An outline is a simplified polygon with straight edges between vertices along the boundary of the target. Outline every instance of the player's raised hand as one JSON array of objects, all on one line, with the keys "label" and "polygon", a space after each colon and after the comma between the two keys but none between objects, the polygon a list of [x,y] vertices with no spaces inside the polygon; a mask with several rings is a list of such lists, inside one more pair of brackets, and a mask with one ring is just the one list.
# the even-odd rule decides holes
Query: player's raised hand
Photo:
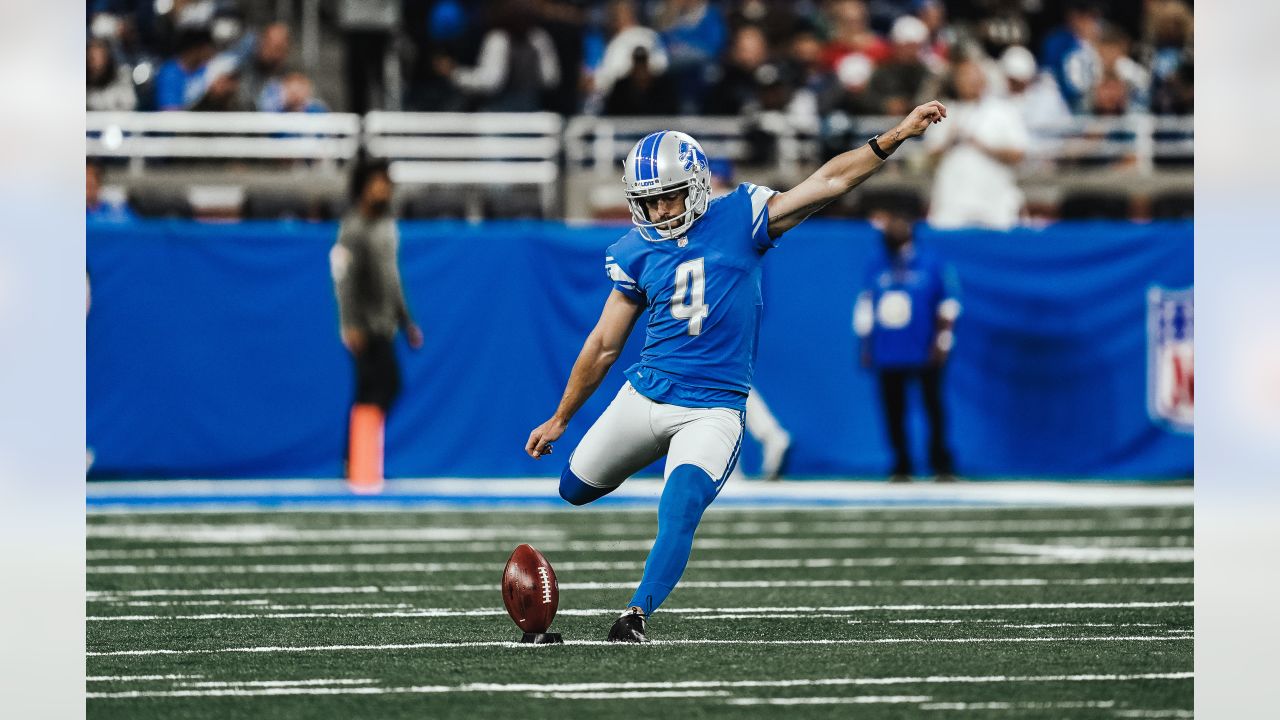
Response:
[{"label": "player's raised hand", "polygon": [[553,450],[552,443],[557,440],[564,432],[565,424],[558,419],[553,417],[534,429],[531,433],[525,447],[526,452],[535,459],[551,454]]},{"label": "player's raised hand", "polygon": [[933,100],[919,106],[912,110],[899,124],[895,131],[901,131],[903,139],[923,135],[930,125],[940,122],[947,116],[947,108],[941,102]]}]

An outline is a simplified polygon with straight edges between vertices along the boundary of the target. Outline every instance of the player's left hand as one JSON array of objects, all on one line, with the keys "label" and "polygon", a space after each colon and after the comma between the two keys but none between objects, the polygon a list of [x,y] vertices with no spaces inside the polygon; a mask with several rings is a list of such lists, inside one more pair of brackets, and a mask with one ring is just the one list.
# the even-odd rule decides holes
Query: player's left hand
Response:
[{"label": "player's left hand", "polygon": [[424,343],[424,338],[422,330],[415,323],[411,323],[406,326],[405,331],[407,341],[410,347],[416,350],[421,348]]},{"label": "player's left hand", "polygon": [[915,108],[899,123],[898,128],[903,138],[922,136],[931,125],[941,122],[947,115],[947,107],[940,102],[933,100]]}]

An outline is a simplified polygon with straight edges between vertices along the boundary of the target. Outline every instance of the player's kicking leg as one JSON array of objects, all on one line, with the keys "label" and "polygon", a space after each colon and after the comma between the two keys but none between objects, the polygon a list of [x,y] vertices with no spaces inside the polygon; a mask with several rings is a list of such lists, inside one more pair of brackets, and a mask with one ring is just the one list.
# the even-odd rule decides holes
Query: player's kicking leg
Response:
[{"label": "player's kicking leg", "polygon": [[674,589],[689,560],[695,531],[705,510],[717,496],[737,461],[743,433],[743,414],[728,408],[690,409],[661,404],[662,412],[673,421],[664,428],[659,421],[659,431],[672,431],[665,471],[665,483],[658,510],[658,534],[647,559],[642,579],[625,612],[616,621],[608,637],[610,641],[647,642],[646,618],[654,612]]},{"label": "player's kicking leg", "polygon": [[563,469],[559,489],[562,498],[573,505],[584,505],[608,494],[634,473],[653,463],[666,452],[667,438],[656,436],[650,422],[650,415],[654,402],[636,392],[629,383],[625,383],[608,407],[586,433]]}]

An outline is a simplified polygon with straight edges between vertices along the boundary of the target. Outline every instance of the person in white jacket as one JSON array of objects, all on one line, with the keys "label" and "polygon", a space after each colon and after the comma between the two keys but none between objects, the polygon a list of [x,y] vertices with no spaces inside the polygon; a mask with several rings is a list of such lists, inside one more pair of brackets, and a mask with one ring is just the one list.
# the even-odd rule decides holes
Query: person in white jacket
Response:
[{"label": "person in white jacket", "polygon": [[986,93],[986,76],[976,61],[966,60],[953,69],[956,100],[948,103],[950,122],[924,137],[925,146],[938,163],[933,185],[928,222],[938,228],[979,227],[1008,230],[1018,223],[1024,206],[1024,196],[1017,183],[1016,169],[1026,156],[1030,140],[1029,132],[1017,107],[1007,99]]},{"label": "person in white jacket", "polygon": [[605,97],[614,84],[629,73],[633,64],[634,51],[638,48],[644,48],[647,52],[649,68],[655,75],[662,75],[668,67],[668,58],[660,37],[656,30],[640,25],[634,0],[615,0],[609,7],[612,36],[605,48],[601,62],[594,76],[595,91]]}]

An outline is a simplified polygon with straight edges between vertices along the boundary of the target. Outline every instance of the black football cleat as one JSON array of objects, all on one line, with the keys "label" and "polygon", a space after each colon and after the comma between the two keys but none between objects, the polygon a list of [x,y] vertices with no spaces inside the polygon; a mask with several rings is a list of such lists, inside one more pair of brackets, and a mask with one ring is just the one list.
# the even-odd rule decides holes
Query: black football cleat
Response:
[{"label": "black football cleat", "polygon": [[642,613],[629,608],[628,611],[622,614],[614,623],[607,638],[609,642],[648,643],[647,631],[645,617]]}]

